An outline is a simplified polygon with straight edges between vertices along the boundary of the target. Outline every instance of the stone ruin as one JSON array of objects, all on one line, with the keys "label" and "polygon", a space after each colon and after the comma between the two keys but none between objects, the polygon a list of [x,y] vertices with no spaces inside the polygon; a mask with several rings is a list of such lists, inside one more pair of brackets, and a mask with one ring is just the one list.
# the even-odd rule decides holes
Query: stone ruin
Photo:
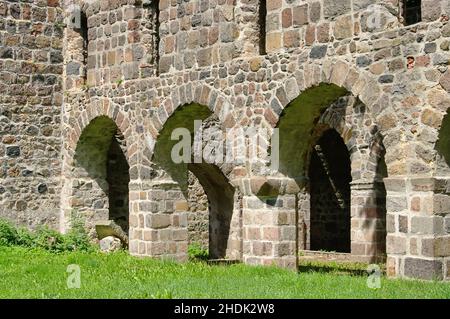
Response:
[{"label": "stone ruin", "polygon": [[[70,216],[73,211],[81,212],[92,236],[99,221],[113,220],[129,238],[128,250],[132,255],[170,258],[186,261],[188,245],[194,242],[209,250],[212,259],[238,260],[248,264],[297,268],[299,251],[336,251],[365,262],[386,262],[388,276],[450,280],[450,117],[447,112],[450,105],[450,1],[446,0],[159,0],[42,0],[2,1],[0,10],[0,217],[31,227],[44,224],[64,232],[70,227]],[[182,127],[195,137],[200,129],[209,141],[223,146],[226,130],[250,127],[268,131],[275,138],[257,137],[261,161],[199,161],[175,164],[171,159],[173,130]],[[255,145],[244,136],[242,144],[248,151]],[[194,120],[203,120],[200,127],[194,125]],[[203,157],[217,154],[205,151]]]}]

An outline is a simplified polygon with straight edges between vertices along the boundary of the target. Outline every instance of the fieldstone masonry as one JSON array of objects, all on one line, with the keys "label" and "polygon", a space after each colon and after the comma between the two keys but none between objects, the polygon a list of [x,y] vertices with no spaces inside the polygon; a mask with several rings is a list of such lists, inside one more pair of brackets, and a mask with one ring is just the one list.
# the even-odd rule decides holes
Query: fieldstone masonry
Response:
[{"label": "fieldstone masonry", "polygon": [[[450,105],[450,0],[421,0],[421,23],[405,25],[403,0],[266,0],[266,19],[259,19],[260,1],[224,0],[161,1],[151,0],[46,0],[0,1],[0,216],[30,227],[45,224],[66,232],[72,211],[81,211],[91,232],[98,220],[113,219],[117,213],[129,234],[130,254],[186,260],[189,242],[199,241],[218,257],[258,264],[296,268],[298,250],[310,249],[312,213],[311,190],[318,189],[308,174],[316,144],[326,131],[333,130],[344,145],[343,154],[348,153],[350,184],[350,254],[366,262],[386,261],[389,276],[450,280],[450,116],[446,114]],[[193,135],[197,130],[192,121],[202,120],[205,133],[212,125],[222,132],[214,141],[222,143],[227,129],[253,127],[279,133],[279,162],[277,167],[270,166],[270,140],[262,138],[261,151],[269,151],[259,162],[215,162],[191,165],[175,164],[170,161],[171,130],[183,126]],[[75,5],[83,12],[79,26],[70,23]],[[114,170],[113,156],[121,159],[120,169]],[[265,41],[261,42],[261,30],[265,30]]]}]

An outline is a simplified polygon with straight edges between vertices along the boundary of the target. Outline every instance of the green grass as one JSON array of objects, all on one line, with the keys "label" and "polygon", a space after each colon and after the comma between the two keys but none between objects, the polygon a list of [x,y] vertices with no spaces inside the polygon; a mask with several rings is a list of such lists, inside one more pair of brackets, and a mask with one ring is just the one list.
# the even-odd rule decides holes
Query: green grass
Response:
[{"label": "green grass", "polygon": [[[107,255],[96,252],[67,252],[55,254],[41,249],[30,249],[18,247],[0,247],[0,298],[450,298],[450,284],[446,283],[394,280],[382,279],[382,288],[375,290],[369,289],[366,284],[367,276],[342,274],[342,268],[329,266],[326,270],[316,271],[314,265],[304,266],[303,272],[297,273],[272,267],[253,267],[242,265],[220,266],[210,266],[205,263],[189,263],[181,264],[133,257],[124,252],[120,252]],[[81,269],[81,289],[68,289],[66,285],[68,273],[66,272],[68,264],[78,264]]]}]

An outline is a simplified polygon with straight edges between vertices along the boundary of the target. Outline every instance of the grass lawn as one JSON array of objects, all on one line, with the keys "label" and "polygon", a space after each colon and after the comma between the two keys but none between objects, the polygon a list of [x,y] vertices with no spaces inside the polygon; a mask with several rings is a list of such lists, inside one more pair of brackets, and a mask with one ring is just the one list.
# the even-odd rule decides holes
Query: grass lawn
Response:
[{"label": "grass lawn", "polygon": [[[203,263],[189,263],[183,264],[131,257],[125,252],[110,254],[73,252],[56,254],[41,250],[33,250],[16,247],[10,248],[0,247],[0,298],[450,298],[450,283],[426,282],[382,279],[382,288],[375,290],[368,288],[366,284],[367,276],[343,274],[338,266],[325,271],[312,271],[312,267],[302,267],[303,272],[297,273],[271,267],[253,267],[242,265],[220,266],[210,266]],[[81,289],[68,289],[66,284],[68,275],[66,271],[69,264],[78,264],[81,270]]]}]

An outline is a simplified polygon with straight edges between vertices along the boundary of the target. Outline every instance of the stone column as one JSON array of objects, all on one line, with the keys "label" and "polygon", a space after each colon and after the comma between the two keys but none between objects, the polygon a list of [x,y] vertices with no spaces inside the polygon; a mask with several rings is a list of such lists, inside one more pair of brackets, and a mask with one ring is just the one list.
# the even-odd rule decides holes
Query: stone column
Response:
[{"label": "stone column", "polygon": [[384,262],[385,258],[386,228],[386,193],[384,187],[383,182],[365,181],[356,181],[351,183],[351,254],[357,256],[359,260],[371,263]]},{"label": "stone column", "polygon": [[310,250],[310,226],[311,228],[310,219],[310,194],[304,189],[297,194],[298,226],[298,250]]},{"label": "stone column", "polygon": [[405,277],[432,280],[450,279],[450,180],[430,177],[405,177],[385,178],[387,193],[387,232],[387,272],[389,276]]},{"label": "stone column", "polygon": [[238,260],[242,261],[243,256],[242,255],[243,248],[242,235],[242,196],[236,191],[234,198],[234,203],[233,212],[231,220],[228,240],[226,252],[226,258],[232,260]]},{"label": "stone column", "polygon": [[188,234],[187,224],[188,208],[188,204],[177,184],[171,181],[148,181],[130,184],[130,251],[131,255],[158,257],[173,259],[179,261],[187,261]]},{"label": "stone column", "polygon": [[290,191],[286,185],[286,180],[278,179],[269,179],[265,177],[253,177],[249,179],[242,180],[243,200],[243,263],[257,265],[275,265],[295,270],[297,269],[297,240],[296,195],[298,189]]}]

